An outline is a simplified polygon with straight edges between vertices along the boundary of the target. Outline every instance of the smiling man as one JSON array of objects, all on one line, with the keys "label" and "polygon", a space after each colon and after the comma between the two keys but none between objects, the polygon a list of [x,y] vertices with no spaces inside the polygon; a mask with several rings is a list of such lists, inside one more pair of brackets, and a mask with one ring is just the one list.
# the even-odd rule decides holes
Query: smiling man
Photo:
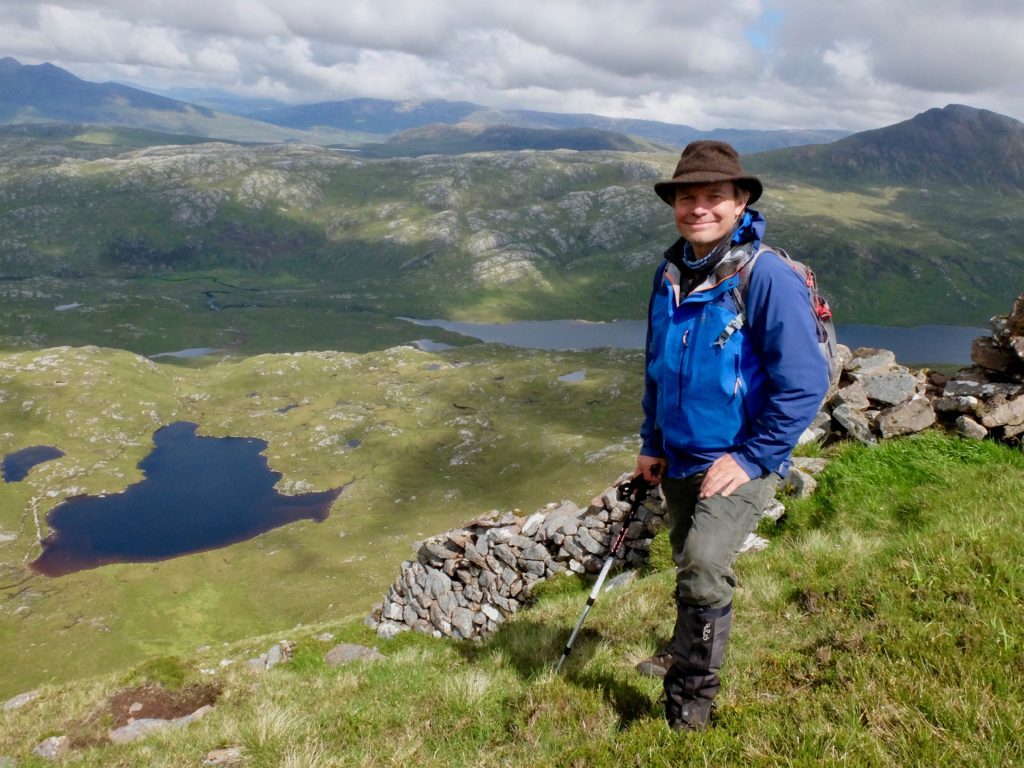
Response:
[{"label": "smiling man", "polygon": [[816,414],[828,386],[828,367],[820,352],[807,286],[781,256],[761,244],[766,220],[750,207],[763,193],[760,180],[743,172],[737,151],[723,142],[697,141],[685,147],[672,179],[655,184],[655,191],[673,210],[680,239],[668,249],[656,275],[649,307],[642,445],[636,469],[650,482],[661,482],[670,514],[670,537],[676,567],[676,624],[668,651],[639,664],[640,671],[664,676],[666,719],[674,730],[697,730],[707,726],[732,619],[732,596],[736,580],[731,566],[742,544],[758,522],[788,464],[793,447]]}]

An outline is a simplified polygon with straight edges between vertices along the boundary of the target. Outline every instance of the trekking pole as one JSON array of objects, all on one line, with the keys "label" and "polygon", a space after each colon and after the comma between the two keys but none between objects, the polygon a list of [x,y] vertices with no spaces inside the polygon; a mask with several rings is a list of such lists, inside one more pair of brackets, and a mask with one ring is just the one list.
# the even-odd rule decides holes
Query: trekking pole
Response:
[{"label": "trekking pole", "polygon": [[651,485],[641,474],[624,483],[617,486],[617,500],[622,501],[631,500],[629,513],[610,549],[609,554],[600,572],[596,582],[588,598],[585,608],[569,638],[555,671],[559,673],[563,664],[571,652],[574,642],[585,620],[599,593],[605,579],[611,568],[618,550],[622,543],[638,509],[646,497]]}]

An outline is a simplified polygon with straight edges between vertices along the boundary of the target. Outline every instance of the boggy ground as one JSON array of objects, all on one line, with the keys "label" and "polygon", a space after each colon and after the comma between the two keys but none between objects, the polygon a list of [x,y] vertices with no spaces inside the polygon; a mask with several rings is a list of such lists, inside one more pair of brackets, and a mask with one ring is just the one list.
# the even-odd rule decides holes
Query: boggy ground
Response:
[{"label": "boggy ground", "polygon": [[[642,375],[638,352],[551,353],[473,346],[430,355],[405,346],[363,355],[328,352],[230,358],[199,369],[159,363],[126,352],[87,347],[0,354],[0,455],[31,445],[58,445],[67,456],[35,467],[24,481],[0,486],[0,616],[0,700],[45,682],[118,669],[141,659],[348,616],[364,616],[382,598],[401,561],[413,556],[409,544],[490,510],[517,506],[531,512],[549,501],[568,497],[582,503],[632,464]],[[142,478],[136,464],[151,451],[154,430],[176,420],[194,421],[204,435],[254,437],[267,441],[269,467],[283,475],[276,489],[291,494],[345,487],[325,522],[299,522],[227,548],[156,563],[111,565],[54,579],[35,575],[25,566],[39,554],[38,537],[46,535],[46,512],[68,496],[118,492]],[[560,383],[558,376],[586,368],[586,379]]]}]

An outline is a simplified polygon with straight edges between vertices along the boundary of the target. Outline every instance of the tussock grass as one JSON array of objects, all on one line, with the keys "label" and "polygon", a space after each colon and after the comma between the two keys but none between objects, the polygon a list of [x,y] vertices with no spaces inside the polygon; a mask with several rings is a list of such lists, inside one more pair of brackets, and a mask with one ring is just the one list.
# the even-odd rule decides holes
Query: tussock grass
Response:
[{"label": "tussock grass", "polygon": [[[239,663],[216,672],[224,692],[211,716],[184,730],[151,735],[135,745],[90,747],[76,754],[80,765],[197,765],[208,750],[233,745],[245,748],[245,766],[724,766],[1006,766],[1024,763],[1024,629],[1021,585],[1024,572],[1024,456],[1018,451],[930,434],[875,447],[842,449],[822,477],[817,496],[791,505],[784,521],[770,532],[772,547],[739,562],[736,619],[713,730],[686,736],[673,735],[661,721],[660,683],[637,675],[632,666],[668,638],[672,625],[672,572],[663,562],[630,586],[601,595],[561,676],[552,671],[585,600],[587,585],[575,577],[559,578],[537,592],[537,600],[486,642],[460,644],[409,634],[379,642],[354,621],[331,629],[339,636],[377,645],[388,659],[329,669],[318,660],[328,644],[303,637],[293,662],[256,676]],[[88,711],[124,677],[79,686],[46,688],[37,703],[0,715],[0,752],[31,766],[30,747]],[[157,675],[167,661],[144,670]],[[310,638],[325,627],[309,627]]]}]

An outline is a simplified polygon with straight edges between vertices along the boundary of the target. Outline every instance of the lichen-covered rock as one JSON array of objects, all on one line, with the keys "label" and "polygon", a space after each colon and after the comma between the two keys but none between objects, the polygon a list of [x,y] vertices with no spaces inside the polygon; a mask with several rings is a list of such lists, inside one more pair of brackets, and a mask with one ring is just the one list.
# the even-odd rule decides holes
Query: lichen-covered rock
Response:
[{"label": "lichen-covered rock", "polygon": [[981,440],[987,436],[988,430],[973,419],[964,415],[960,415],[956,420],[956,431],[961,435],[970,439]]},{"label": "lichen-covered rock", "polygon": [[919,395],[906,402],[896,405],[881,412],[875,420],[883,438],[887,438],[919,432],[935,423],[936,416],[931,404],[927,398]]}]

